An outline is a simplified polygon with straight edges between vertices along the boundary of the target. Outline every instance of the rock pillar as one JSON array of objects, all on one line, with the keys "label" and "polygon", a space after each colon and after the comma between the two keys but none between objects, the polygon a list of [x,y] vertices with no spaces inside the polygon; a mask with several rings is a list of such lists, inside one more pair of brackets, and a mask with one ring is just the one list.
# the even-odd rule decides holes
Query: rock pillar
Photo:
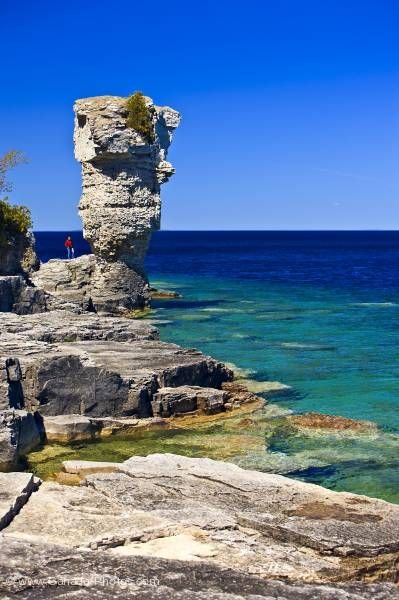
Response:
[{"label": "rock pillar", "polygon": [[180,114],[169,107],[155,106],[150,98],[145,99],[154,126],[154,139],[151,143],[135,130],[127,126],[127,98],[112,96],[103,96],[77,100],[75,104],[75,129],[74,134],[75,156],[82,166],[82,194],[79,207],[84,229],[84,237],[89,243],[96,259],[96,264],[91,285],[91,299],[96,310],[114,312],[143,307],[149,303],[149,287],[144,268],[144,260],[152,232],[160,227],[160,187],[174,172],[174,168],[166,159],[173,132],[180,122]]}]

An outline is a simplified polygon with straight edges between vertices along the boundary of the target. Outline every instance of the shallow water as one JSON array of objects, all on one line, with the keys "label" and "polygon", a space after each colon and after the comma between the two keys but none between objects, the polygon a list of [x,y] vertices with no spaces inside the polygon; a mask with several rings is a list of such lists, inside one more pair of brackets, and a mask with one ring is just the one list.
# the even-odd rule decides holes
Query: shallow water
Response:
[{"label": "shallow water", "polygon": [[[246,370],[257,380],[278,380],[293,387],[295,393],[278,399],[279,406],[298,412],[314,411],[373,421],[381,428],[377,435],[321,437],[316,435],[282,437],[269,447],[262,436],[267,428],[261,415],[257,439],[263,442],[255,447],[235,441],[237,452],[231,460],[261,469],[289,472],[298,478],[319,483],[331,488],[369,494],[399,502],[398,442],[399,438],[399,348],[397,332],[399,321],[399,232],[161,232],[154,237],[147,263],[151,283],[156,286],[179,291],[183,299],[154,302],[153,317],[165,321],[160,327],[162,339],[196,347],[222,360],[229,361]],[[150,439],[154,449],[172,447],[178,438],[180,452],[192,453],[191,435],[165,433]],[[53,237],[39,239],[39,251],[45,260],[55,253],[56,234],[48,234]],[[196,437],[217,436],[213,430],[208,434],[203,429]],[[223,443],[228,447],[231,433],[223,432]],[[114,441],[101,442],[105,453],[107,443],[112,445]]]}]

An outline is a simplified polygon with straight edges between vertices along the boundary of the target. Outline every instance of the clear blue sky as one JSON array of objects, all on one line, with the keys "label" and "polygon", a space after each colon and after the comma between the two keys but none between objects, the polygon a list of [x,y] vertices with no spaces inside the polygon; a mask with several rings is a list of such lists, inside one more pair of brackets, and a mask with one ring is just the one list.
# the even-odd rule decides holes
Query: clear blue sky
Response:
[{"label": "clear blue sky", "polygon": [[163,188],[163,229],[346,229],[399,228],[399,2],[395,0],[248,0],[180,1],[84,0],[53,1],[1,0],[0,12],[2,53],[0,107],[0,153],[14,146],[26,152],[31,162],[11,173],[15,188],[10,199],[31,206],[36,229],[80,229],[76,208],[80,194],[80,170],[72,155],[73,103],[76,98],[104,94],[126,95],[139,88],[160,104],[167,104],[181,111],[184,119],[176,134],[170,157],[178,172]]}]

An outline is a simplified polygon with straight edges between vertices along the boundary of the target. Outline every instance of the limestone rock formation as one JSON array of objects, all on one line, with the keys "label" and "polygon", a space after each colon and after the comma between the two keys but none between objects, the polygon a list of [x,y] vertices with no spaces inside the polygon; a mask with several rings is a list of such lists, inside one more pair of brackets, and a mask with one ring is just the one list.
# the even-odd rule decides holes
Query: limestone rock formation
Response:
[{"label": "limestone rock formation", "polygon": [[114,555],[109,552],[94,552],[41,542],[32,542],[20,537],[8,537],[5,533],[0,539],[0,551],[3,559],[0,565],[0,589],[5,600],[17,597],[21,600],[53,600],[57,598],[64,600],[91,600],[96,597],[105,600],[194,600],[392,600],[399,600],[399,592],[392,583],[375,583],[367,584],[358,582],[317,584],[309,583],[292,583],[273,578],[264,580],[255,574],[245,574],[233,568],[221,567],[214,563],[202,560],[191,561],[145,556],[126,556]]},{"label": "limestone rock formation", "polygon": [[37,289],[45,290],[54,305],[54,299],[62,303],[68,303],[71,310],[78,309],[82,311],[92,310],[94,309],[91,298],[91,286],[94,273],[96,269],[96,260],[94,255],[84,255],[71,260],[51,259],[46,263],[42,264],[39,270],[31,275],[31,280]]},{"label": "limestone rock formation", "polygon": [[27,276],[39,268],[39,263],[35,248],[35,239],[31,232],[15,234],[11,239],[7,240],[6,244],[0,248],[0,275],[22,275]]},{"label": "limestone rock formation", "polygon": [[[166,454],[134,457],[122,463],[91,463],[87,461],[66,461],[63,467],[75,478],[82,478],[81,485],[69,486],[47,481],[33,492],[28,474],[16,483],[0,508],[6,516],[0,547],[4,559],[0,571],[0,581],[7,593],[18,592],[21,598],[47,598],[44,583],[48,577],[58,583],[52,587],[64,598],[98,596],[102,598],[122,597],[120,586],[125,585],[123,598],[184,598],[240,600],[244,598],[294,600],[330,600],[397,599],[399,595],[394,583],[398,576],[399,538],[399,507],[379,500],[329,490],[276,475],[244,470],[236,466],[217,461]],[[69,594],[67,581],[82,575],[92,579],[87,596],[77,582]],[[29,577],[37,576],[38,564],[40,568],[39,582],[29,586]],[[9,506],[24,503],[18,515]],[[111,585],[104,577],[119,576]],[[152,590],[150,581],[154,576],[158,580]]]},{"label": "limestone rock formation", "polygon": [[[23,275],[14,275],[12,276],[0,276],[0,312],[11,312],[23,315],[41,313],[48,310],[65,307],[65,302],[49,295],[45,290],[30,284]],[[69,305],[70,310],[77,310],[76,306]]]},{"label": "limestone rock formation", "polygon": [[154,396],[152,403],[153,414],[165,417],[175,414],[187,413],[188,412],[199,411],[206,414],[221,412],[229,398],[229,394],[225,391],[212,388],[185,385],[178,387],[166,387],[160,388]]},{"label": "limestone rock formation", "polygon": [[23,410],[15,410],[11,409],[0,412],[0,472],[14,468],[20,458],[29,452],[39,444],[42,438],[42,430],[39,416]]},{"label": "limestone rock formation", "polygon": [[78,100],[75,104],[75,157],[82,165],[83,188],[79,208],[84,227],[84,236],[88,241],[96,258],[96,262],[91,285],[91,299],[97,311],[121,311],[146,305],[149,300],[149,288],[144,269],[144,259],[152,232],[160,227],[160,187],[174,172],[174,168],[166,159],[173,132],[179,124],[180,114],[168,107],[156,107],[150,98],[145,99],[153,122],[155,138],[154,143],[150,143],[134,129],[127,127],[127,113],[126,99],[115,96],[104,96]]},{"label": "limestone rock formation", "polygon": [[[193,349],[184,349],[176,345],[159,341],[157,329],[147,321],[101,316],[88,312],[81,314],[55,310],[39,314],[19,315],[11,313],[0,313],[0,412],[4,417],[3,438],[0,430],[0,462],[14,464],[25,448],[17,434],[21,420],[10,425],[7,412],[10,408],[36,412],[42,417],[65,415],[75,415],[74,417],[48,422],[49,433],[61,440],[64,432],[66,440],[83,433],[85,437],[100,430],[118,428],[116,423],[96,422],[96,418],[119,417],[134,417],[147,418],[152,416],[151,403],[156,392],[162,387],[197,386],[220,388],[223,382],[232,379],[233,374],[225,365]],[[34,418],[30,424],[26,415],[23,423],[27,423],[35,436]],[[91,420],[75,419],[77,414]]]}]

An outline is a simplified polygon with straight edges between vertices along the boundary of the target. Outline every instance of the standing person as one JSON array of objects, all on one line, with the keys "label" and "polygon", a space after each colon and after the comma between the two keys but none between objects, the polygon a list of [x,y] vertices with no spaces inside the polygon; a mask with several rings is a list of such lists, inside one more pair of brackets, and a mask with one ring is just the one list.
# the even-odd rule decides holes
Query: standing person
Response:
[{"label": "standing person", "polygon": [[67,259],[74,258],[74,249],[73,242],[71,236],[70,237],[69,235],[65,241],[64,247],[65,246],[67,250]]}]

